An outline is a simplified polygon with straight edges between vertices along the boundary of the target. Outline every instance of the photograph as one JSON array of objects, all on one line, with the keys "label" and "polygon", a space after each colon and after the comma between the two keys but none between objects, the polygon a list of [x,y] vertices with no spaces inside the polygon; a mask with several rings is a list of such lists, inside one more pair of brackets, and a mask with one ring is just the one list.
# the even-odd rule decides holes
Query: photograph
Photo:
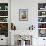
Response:
[{"label": "photograph", "polygon": [[19,20],[22,21],[28,21],[28,9],[19,9]]}]

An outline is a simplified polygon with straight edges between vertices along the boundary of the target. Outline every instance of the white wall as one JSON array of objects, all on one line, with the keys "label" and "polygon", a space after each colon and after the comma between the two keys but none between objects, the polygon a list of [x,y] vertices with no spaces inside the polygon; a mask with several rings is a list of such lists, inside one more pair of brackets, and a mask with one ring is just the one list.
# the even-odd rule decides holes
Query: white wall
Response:
[{"label": "white wall", "polygon": [[[28,30],[29,28],[29,26],[34,25],[36,30],[38,26],[37,22],[38,24],[38,17],[37,19],[38,11],[38,3],[41,3],[39,2],[44,3],[46,2],[46,0],[11,0],[11,22],[15,24],[16,25],[16,29],[19,30]],[[28,21],[19,21],[19,9],[28,9]]]},{"label": "white wall", "polygon": [[[33,24],[35,26],[35,31],[37,34],[35,34],[34,36],[38,36],[38,30],[37,30],[37,27],[38,27],[38,18],[37,18],[38,17],[38,3],[46,3],[46,0],[11,0],[11,22],[15,24],[17,29],[16,31],[18,30],[28,30],[29,26],[31,26]],[[19,9],[28,9],[28,21],[19,21]],[[33,46],[41,46],[41,45],[39,45],[41,43],[43,44],[43,38],[38,38],[39,37],[33,38]],[[19,31],[18,32],[19,32]],[[33,34],[34,34],[34,33]],[[42,40],[41,39],[42,39]],[[38,43],[39,43],[39,44]],[[43,46],[43,45],[42,45]]]},{"label": "white wall", "polygon": [[[36,25],[37,21],[37,2],[36,1],[26,0],[12,0],[11,3],[11,17],[12,15],[11,19],[12,21],[10,22],[13,22],[16,26],[17,30],[28,30],[29,28],[29,26],[33,25],[31,24],[35,25],[36,28],[37,23]],[[19,9],[28,9],[28,21],[19,21]]]}]

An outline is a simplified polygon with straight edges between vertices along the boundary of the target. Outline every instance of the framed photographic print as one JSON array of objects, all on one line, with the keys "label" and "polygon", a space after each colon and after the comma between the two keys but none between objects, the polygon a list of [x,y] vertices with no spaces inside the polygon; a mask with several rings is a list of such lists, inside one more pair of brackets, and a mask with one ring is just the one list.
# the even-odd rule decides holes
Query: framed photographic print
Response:
[{"label": "framed photographic print", "polygon": [[19,9],[19,20],[22,21],[28,21],[28,9]]}]

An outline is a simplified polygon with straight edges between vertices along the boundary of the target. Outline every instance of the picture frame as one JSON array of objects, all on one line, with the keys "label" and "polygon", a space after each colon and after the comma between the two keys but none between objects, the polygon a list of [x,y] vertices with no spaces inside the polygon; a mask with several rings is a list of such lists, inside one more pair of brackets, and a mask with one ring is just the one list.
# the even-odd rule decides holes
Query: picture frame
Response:
[{"label": "picture frame", "polygon": [[19,21],[28,21],[28,9],[19,9]]}]

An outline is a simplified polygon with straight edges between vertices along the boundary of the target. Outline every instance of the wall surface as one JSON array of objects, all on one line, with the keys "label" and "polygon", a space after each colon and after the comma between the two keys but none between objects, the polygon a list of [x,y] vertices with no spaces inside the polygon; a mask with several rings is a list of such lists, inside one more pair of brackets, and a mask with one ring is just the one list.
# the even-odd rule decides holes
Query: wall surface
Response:
[{"label": "wall surface", "polygon": [[[11,3],[11,17],[12,15],[11,19],[12,21],[10,22],[12,22],[16,25],[16,29],[19,30],[28,30],[29,28],[29,26],[34,25],[37,29],[37,23],[36,25],[37,21],[37,2],[36,1],[24,0],[12,0]],[[19,9],[28,9],[28,21],[19,21]]]},{"label": "wall surface", "polygon": [[[11,22],[15,24],[13,25],[16,25],[16,29],[18,30],[15,30],[19,32],[19,30],[28,30],[29,28],[29,26],[34,25],[35,29],[33,30],[37,33],[33,36],[35,37],[32,39],[33,44],[32,42],[33,46],[44,46],[44,43],[43,38],[39,37],[38,36],[38,28],[37,30],[38,26],[38,17],[37,19],[38,15],[38,3],[46,3],[46,0],[11,0]],[[19,21],[19,9],[28,9],[28,21]],[[33,32],[33,34],[34,34],[34,33]],[[36,38],[36,36],[37,36],[37,37]]]},{"label": "wall surface", "polygon": [[[42,2],[41,3],[43,2],[44,4],[46,0],[11,0],[11,17],[12,15],[11,20],[13,21],[10,21],[16,25],[16,29],[19,30],[28,30],[29,28],[29,26],[34,25],[35,27],[36,30],[38,26],[37,22],[38,24],[38,17],[37,19],[38,11],[38,3]],[[19,21],[19,9],[28,9],[28,21]]]}]

